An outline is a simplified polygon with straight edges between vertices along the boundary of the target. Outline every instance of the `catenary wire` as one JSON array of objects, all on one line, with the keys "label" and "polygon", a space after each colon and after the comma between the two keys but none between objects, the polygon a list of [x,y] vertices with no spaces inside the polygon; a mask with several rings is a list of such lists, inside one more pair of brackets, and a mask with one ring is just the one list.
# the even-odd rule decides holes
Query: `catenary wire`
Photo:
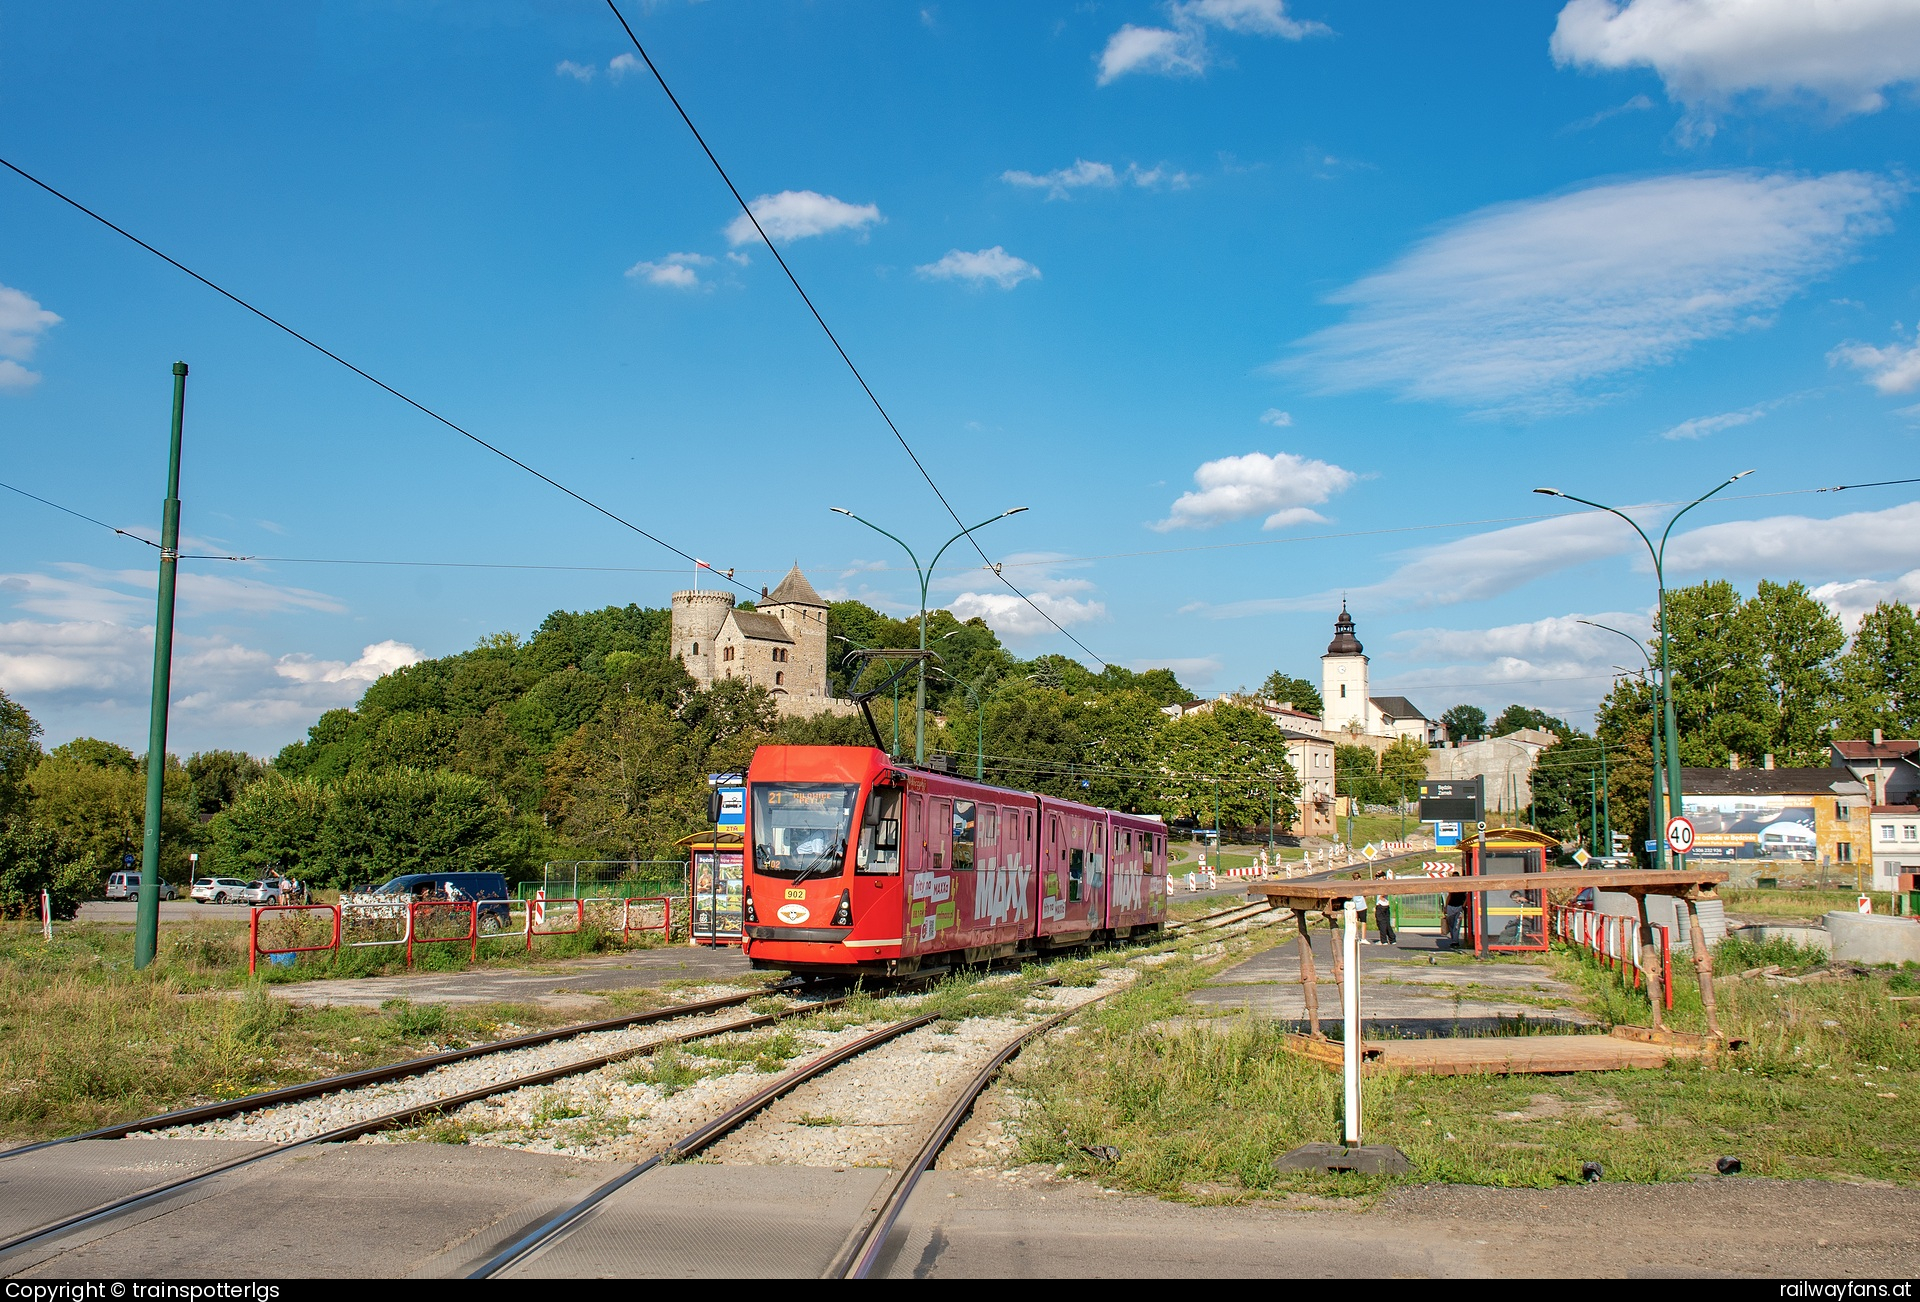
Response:
[{"label": "catenary wire", "polygon": [[1109,664],[1001,573],[1000,568],[991,561],[910,444],[798,280],[696,125],[668,84],[614,0],[607,0],[608,6],[647,67],[729,191],[851,374],[955,524],[960,527],[986,568],[1010,590],[1064,636],[1103,667]]},{"label": "catenary wire", "polygon": [[159,548],[160,544],[123,529],[118,528],[96,518],[9,484],[0,483],[0,487],[87,522],[154,548]]},{"label": "catenary wire", "polygon": [[[0,164],[34,185],[135,244],[264,321],[344,367],[437,422],[598,513],[703,569],[711,566],[539,470],[380,379],[196,271],[3,157]],[[724,571],[712,570],[715,575],[748,592],[752,589],[726,576]]]}]

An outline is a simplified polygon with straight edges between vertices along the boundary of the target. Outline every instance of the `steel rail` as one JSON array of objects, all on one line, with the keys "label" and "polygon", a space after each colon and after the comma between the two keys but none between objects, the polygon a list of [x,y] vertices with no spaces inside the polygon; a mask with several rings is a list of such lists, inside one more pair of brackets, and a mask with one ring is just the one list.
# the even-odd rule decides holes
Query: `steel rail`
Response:
[{"label": "steel rail", "polygon": [[[816,1060],[783,1075],[718,1116],[621,1174],[597,1186],[581,1199],[526,1232],[467,1275],[469,1279],[493,1278],[559,1237],[612,1194],[655,1167],[681,1160],[698,1153],[801,1085],[886,1042],[947,1017],[946,1012],[932,1012],[900,1020],[861,1037]],[[1024,987],[1031,990],[1059,984],[1059,978],[1047,978]]]},{"label": "steel rail", "polygon": [[0,1259],[87,1226],[129,1212],[219,1175],[309,1146],[343,1142],[494,1096],[592,1071],[629,1058],[649,1055],[663,1048],[762,1026],[794,1017],[808,1015],[846,1003],[847,996],[746,1018],[719,1026],[580,1060],[488,1085],[482,1088],[413,1105],[216,1165],[84,1211],[0,1243]]},{"label": "steel rail", "polygon": [[699,1014],[802,988],[800,982],[789,980],[756,991],[543,1031],[459,1050],[451,1050],[381,1067],[370,1068],[233,1099],[178,1110],[1,1151],[0,1161],[79,1140],[116,1139],[138,1132],[200,1123],[328,1094],[409,1077],[440,1067],[494,1054],[538,1046],[584,1034],[614,1030]]}]

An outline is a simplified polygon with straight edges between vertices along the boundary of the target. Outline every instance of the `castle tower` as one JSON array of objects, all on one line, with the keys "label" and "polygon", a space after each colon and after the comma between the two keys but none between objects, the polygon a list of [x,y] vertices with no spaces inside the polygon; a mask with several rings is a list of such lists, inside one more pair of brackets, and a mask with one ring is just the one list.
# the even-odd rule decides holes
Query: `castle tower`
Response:
[{"label": "castle tower", "polygon": [[784,692],[790,697],[799,700],[828,697],[827,676],[829,645],[827,629],[828,602],[819,595],[799,569],[796,563],[777,587],[765,594],[756,607],[759,612],[778,618],[793,640],[788,668],[784,676]]},{"label": "castle tower", "polygon": [[676,591],[671,597],[670,654],[681,661],[698,686],[703,689],[711,686],[714,679],[714,645],[723,624],[734,607],[734,597],[726,590]]},{"label": "castle tower", "polygon": [[1322,689],[1324,729],[1329,736],[1344,732],[1366,733],[1370,730],[1368,658],[1355,634],[1355,625],[1343,599],[1341,612],[1335,624],[1335,635],[1322,658]]}]

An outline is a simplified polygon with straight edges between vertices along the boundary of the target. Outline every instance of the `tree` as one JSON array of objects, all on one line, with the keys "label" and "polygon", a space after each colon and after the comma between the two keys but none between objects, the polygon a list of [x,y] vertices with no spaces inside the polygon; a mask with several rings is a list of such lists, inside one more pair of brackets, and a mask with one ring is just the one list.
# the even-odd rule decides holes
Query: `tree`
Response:
[{"label": "tree", "polygon": [[[1544,749],[1536,757],[1530,780],[1534,825],[1567,839],[1588,839],[1592,830],[1590,818],[1596,795],[1595,783],[1601,766],[1601,749],[1599,741],[1576,729]],[[1641,792],[1638,801],[1645,805],[1648,793]]]},{"label": "tree", "polygon": [[1263,683],[1259,693],[1266,699],[1280,703],[1290,703],[1293,709],[1318,716],[1324,713],[1324,705],[1319,690],[1306,679],[1293,677],[1275,669]]},{"label": "tree", "polygon": [[208,825],[213,847],[212,864],[206,871],[249,877],[259,876],[275,866],[294,877],[318,885],[342,885],[341,877],[327,864],[321,852],[321,838],[331,801],[331,792],[312,779],[289,778],[276,773],[249,786]]},{"label": "tree", "polygon": [[1461,703],[1452,707],[1443,713],[1440,720],[1447,730],[1448,738],[1457,744],[1486,737],[1487,714],[1479,707]]},{"label": "tree", "polygon": [[1379,758],[1375,751],[1363,744],[1335,744],[1335,790],[1337,795],[1346,796],[1361,804],[1380,803],[1382,796],[1379,778]]},{"label": "tree", "polygon": [[26,776],[43,758],[37,739],[43,730],[27,709],[0,692],[0,818],[4,818],[24,801]]},{"label": "tree", "polygon": [[[129,853],[138,860],[143,848],[146,788],[143,764],[122,747],[88,737],[56,748],[33,769],[27,780],[33,820],[55,835],[72,854],[102,876],[121,867]],[[190,808],[190,783],[184,768],[174,757],[165,757],[161,819],[161,875],[170,881],[185,879],[188,852],[197,843],[198,823]]]},{"label": "tree", "polygon": [[[1756,756],[1771,748],[1768,697],[1764,677],[1764,658],[1756,622],[1735,587],[1726,581],[1712,581],[1668,591],[1667,611],[1670,633],[1668,655],[1673,675],[1673,696],[1683,764],[1716,767],[1727,766],[1732,756]],[[1648,647],[1655,664],[1660,662],[1657,636]]]},{"label": "tree", "polygon": [[1842,726],[1849,738],[1867,738],[1876,727],[1889,737],[1920,738],[1920,619],[1907,604],[1882,602],[1864,617],[1851,645],[1837,665]]},{"label": "tree", "polygon": [[321,832],[318,857],[305,868],[312,885],[336,886],[419,872],[499,871],[504,857],[499,841],[511,819],[505,803],[474,777],[450,772],[401,769],[350,774],[333,787]]},{"label": "tree", "polygon": [[1275,826],[1287,826],[1296,820],[1300,783],[1288,760],[1285,737],[1260,710],[1218,702],[1213,709],[1190,714],[1166,725],[1159,733],[1164,805],[1172,816],[1225,827],[1252,827],[1266,824],[1271,798]]},{"label": "tree", "polygon": [[1513,704],[1506,707],[1490,726],[1489,734],[1496,737],[1527,728],[1550,732],[1558,736],[1569,736],[1573,729],[1565,721],[1528,706]]},{"label": "tree", "polygon": [[190,785],[189,801],[196,815],[210,817],[229,807],[250,785],[259,780],[269,771],[265,762],[243,752],[227,750],[214,750],[192,754],[185,765]]},{"label": "tree", "polygon": [[1838,618],[1797,580],[1784,586],[1762,579],[1743,614],[1752,621],[1761,651],[1767,697],[1768,749],[1783,766],[1816,766],[1823,763],[1837,699],[1836,664],[1847,637]]},{"label": "tree", "polygon": [[19,811],[0,818],[0,917],[27,919],[39,916],[41,891],[48,893],[50,910],[55,919],[73,919],[81,903],[97,895],[103,884],[96,866],[81,855],[76,847],[47,827]]},{"label": "tree", "polygon": [[1624,676],[1616,680],[1596,711],[1596,732],[1606,748],[1611,813],[1614,829],[1628,832],[1631,844],[1638,846],[1650,837],[1653,764],[1652,731],[1655,721],[1655,694],[1646,680],[1639,676]]},{"label": "tree", "polygon": [[1415,737],[1403,736],[1396,739],[1380,756],[1379,765],[1381,790],[1396,804],[1418,797],[1420,783],[1426,776],[1430,747]]}]

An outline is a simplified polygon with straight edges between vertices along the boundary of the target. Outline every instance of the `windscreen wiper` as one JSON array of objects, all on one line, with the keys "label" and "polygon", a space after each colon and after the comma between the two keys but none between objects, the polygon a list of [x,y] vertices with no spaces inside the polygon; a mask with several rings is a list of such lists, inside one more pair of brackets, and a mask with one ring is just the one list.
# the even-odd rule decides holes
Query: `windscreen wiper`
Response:
[{"label": "windscreen wiper", "polygon": [[797,873],[793,880],[793,884],[797,885],[816,869],[826,863],[837,854],[843,857],[846,843],[842,842],[833,850],[824,850]]}]

